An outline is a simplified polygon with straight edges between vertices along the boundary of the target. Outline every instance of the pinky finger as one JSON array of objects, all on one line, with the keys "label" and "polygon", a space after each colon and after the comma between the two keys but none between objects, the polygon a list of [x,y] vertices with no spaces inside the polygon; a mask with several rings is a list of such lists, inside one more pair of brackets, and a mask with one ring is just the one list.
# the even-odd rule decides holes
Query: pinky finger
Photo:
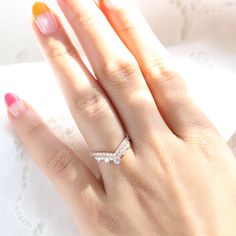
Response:
[{"label": "pinky finger", "polygon": [[13,94],[8,93],[5,97],[5,101],[8,108],[8,112],[9,118],[17,135],[25,146],[28,152],[44,173],[48,176],[64,199],[69,207],[75,211],[73,213],[77,214],[80,200],[79,197],[84,195],[91,199],[103,194],[103,189],[100,183],[97,179],[83,162],[79,160],[79,159],[70,147],[68,146],[54,134],[33,109],[25,102]]}]

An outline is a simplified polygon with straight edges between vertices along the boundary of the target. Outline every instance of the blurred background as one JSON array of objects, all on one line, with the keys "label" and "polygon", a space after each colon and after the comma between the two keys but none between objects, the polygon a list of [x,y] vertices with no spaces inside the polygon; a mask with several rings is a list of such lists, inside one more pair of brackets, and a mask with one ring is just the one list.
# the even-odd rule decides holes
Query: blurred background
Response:
[{"label": "blurred background", "polygon": [[[34,2],[33,0],[15,1],[17,0],[0,0],[0,64],[10,64],[29,61],[37,61],[42,60],[42,56],[34,39],[34,36],[31,31],[31,7]],[[55,5],[54,1],[50,1],[51,5]]]},{"label": "blurred background", "polygon": [[17,1],[13,0],[0,0],[0,64],[9,64],[22,62],[27,61],[35,61],[42,60],[41,54],[36,44],[30,29],[31,9],[30,7],[33,2],[32,0]]}]

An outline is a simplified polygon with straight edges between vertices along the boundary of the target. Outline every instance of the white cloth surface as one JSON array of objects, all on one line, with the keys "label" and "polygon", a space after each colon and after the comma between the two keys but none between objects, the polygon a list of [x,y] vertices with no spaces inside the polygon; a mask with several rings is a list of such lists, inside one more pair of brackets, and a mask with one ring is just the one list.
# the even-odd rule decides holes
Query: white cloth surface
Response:
[{"label": "white cloth surface", "polygon": [[[230,140],[231,147],[235,150],[236,138],[231,138],[236,129],[236,112],[235,107],[236,95],[235,91],[236,85],[236,44],[235,39],[236,1],[220,0],[209,1],[197,0],[182,1],[178,0],[158,0],[152,11],[148,16],[158,30],[158,35],[164,42],[172,46],[168,48],[183,74],[192,96],[220,131],[226,140]],[[3,101],[1,99],[0,107],[0,235],[9,236],[74,236],[78,235],[72,220],[63,202],[47,179],[27,155],[20,143],[13,133],[8,121]],[[50,68],[45,62],[25,64],[0,67],[0,98],[7,92],[14,92],[31,103],[51,127],[64,139],[76,143],[80,138],[72,121],[65,103]]]}]

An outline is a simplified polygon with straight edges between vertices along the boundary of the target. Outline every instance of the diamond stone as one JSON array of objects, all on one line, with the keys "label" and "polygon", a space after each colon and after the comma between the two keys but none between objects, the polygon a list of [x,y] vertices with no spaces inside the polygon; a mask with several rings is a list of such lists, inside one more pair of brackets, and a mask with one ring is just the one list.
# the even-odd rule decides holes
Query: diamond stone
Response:
[{"label": "diamond stone", "polygon": [[119,164],[121,163],[121,159],[123,155],[125,155],[126,152],[131,146],[130,140],[128,136],[122,141],[122,142],[119,146],[114,153],[102,152],[97,152],[95,153],[91,152],[91,156],[97,160],[99,162],[106,162],[104,163],[114,162],[115,164]]},{"label": "diamond stone", "polygon": [[114,163],[116,164],[120,164],[121,163],[121,159],[117,157],[115,158],[114,159]]}]

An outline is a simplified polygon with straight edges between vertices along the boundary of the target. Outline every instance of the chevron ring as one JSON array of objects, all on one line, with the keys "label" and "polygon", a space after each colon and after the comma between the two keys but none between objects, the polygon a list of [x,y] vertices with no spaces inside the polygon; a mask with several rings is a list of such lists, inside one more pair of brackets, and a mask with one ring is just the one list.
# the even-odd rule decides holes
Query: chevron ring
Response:
[{"label": "chevron ring", "polygon": [[127,135],[126,137],[119,146],[114,153],[102,152],[91,152],[91,157],[95,158],[95,160],[99,162],[103,162],[107,163],[112,162],[118,165],[121,163],[121,159],[123,155],[125,155],[126,152],[131,146],[130,138]]}]

